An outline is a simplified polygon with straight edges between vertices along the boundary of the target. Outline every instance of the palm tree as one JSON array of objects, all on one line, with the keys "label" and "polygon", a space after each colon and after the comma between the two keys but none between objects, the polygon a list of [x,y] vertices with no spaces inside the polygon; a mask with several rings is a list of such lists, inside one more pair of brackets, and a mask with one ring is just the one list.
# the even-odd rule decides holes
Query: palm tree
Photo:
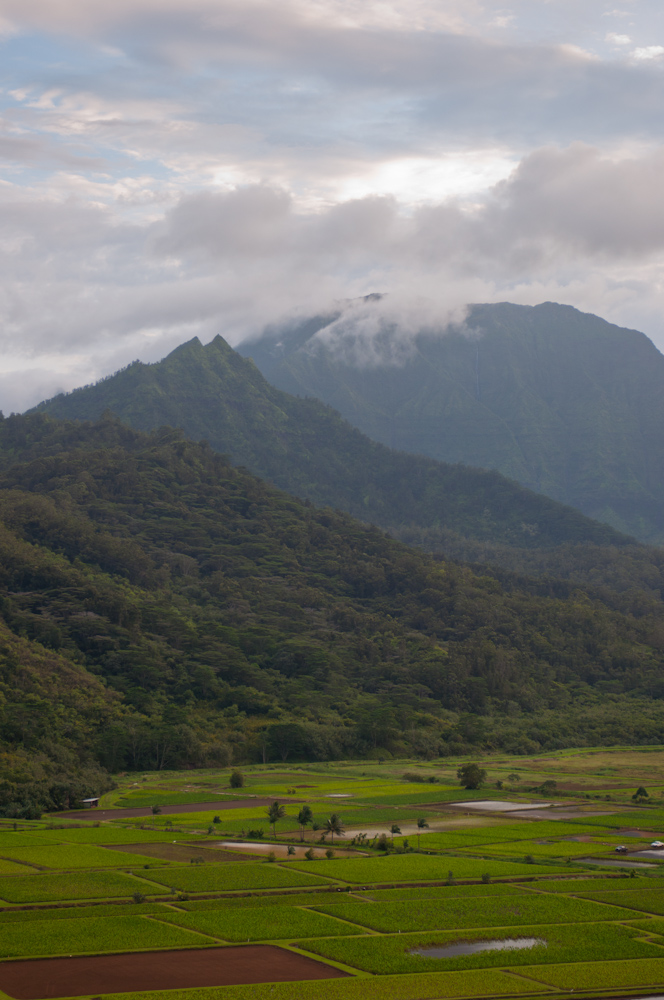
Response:
[{"label": "palm tree", "polygon": [[418,853],[420,849],[420,832],[424,829],[428,829],[429,825],[424,818],[418,818],[417,823]]},{"label": "palm tree", "polygon": [[313,814],[309,805],[305,805],[301,809],[298,814],[297,820],[301,830],[301,841],[304,841],[304,836],[305,828],[313,822]]},{"label": "palm tree", "polygon": [[400,827],[396,824],[392,824],[391,829],[392,839],[392,843],[393,845],[394,835],[397,834],[401,834],[401,832]]},{"label": "palm tree", "polygon": [[325,822],[324,826],[326,833],[330,833],[332,844],[335,832],[339,836],[343,836],[345,829],[339,816],[334,812]]},{"label": "palm tree", "polygon": [[285,816],[285,806],[280,805],[278,801],[275,801],[268,807],[267,812],[268,819],[273,828],[273,833],[276,840],[276,822]]}]

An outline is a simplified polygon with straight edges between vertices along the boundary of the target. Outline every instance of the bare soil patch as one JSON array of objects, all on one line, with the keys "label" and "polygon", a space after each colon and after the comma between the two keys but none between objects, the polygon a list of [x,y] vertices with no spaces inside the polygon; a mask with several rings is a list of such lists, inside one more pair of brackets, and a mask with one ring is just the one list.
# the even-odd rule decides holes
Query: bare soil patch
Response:
[{"label": "bare soil patch", "polygon": [[[170,805],[161,805],[161,814],[175,814],[218,810],[250,808],[271,805],[274,799],[257,797],[232,800]],[[98,820],[103,820],[152,816],[152,811],[149,807],[118,809],[86,809],[81,811],[62,813],[57,815],[71,819]],[[278,800],[288,803],[295,803],[302,800],[288,798]]]},{"label": "bare soil patch", "polygon": [[337,978],[346,977],[347,973],[318,961],[269,944],[245,946],[67,958],[10,961],[0,963],[0,989],[16,1000],[48,1000],[59,997],[198,987]]}]

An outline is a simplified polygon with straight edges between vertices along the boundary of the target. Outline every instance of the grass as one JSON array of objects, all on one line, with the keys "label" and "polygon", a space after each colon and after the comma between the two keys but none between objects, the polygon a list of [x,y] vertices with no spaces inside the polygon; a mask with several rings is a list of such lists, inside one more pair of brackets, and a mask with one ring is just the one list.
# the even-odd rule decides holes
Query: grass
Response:
[{"label": "grass", "polygon": [[657,914],[664,915],[664,889],[648,888],[644,887],[633,891],[599,892],[583,893],[583,897],[607,904],[628,907],[641,911]]},{"label": "grass", "polygon": [[[109,845],[129,845],[145,843],[169,843],[182,837],[178,833],[117,827],[106,825],[96,827],[82,827],[49,831],[49,836],[56,837],[59,843],[78,844]],[[186,839],[198,842],[205,839],[188,834]]]},{"label": "grass", "polygon": [[178,925],[230,942],[290,939],[301,937],[326,937],[362,933],[362,928],[353,928],[342,922],[317,912],[284,905],[285,906],[219,909],[213,911],[178,914],[170,913],[165,919]]},{"label": "grass", "polygon": [[569,965],[564,964],[544,967],[528,967],[521,970],[524,975],[551,986],[567,990],[597,990],[653,986],[660,987],[664,984],[664,957],[629,961],[591,962]]},{"label": "grass", "polygon": [[510,937],[509,930],[502,933],[487,930],[434,932],[385,936],[371,936],[299,941],[299,948],[377,975],[434,971],[447,971],[487,967],[543,964],[621,958],[649,958],[653,956],[653,946],[637,939],[638,930],[614,924],[585,924],[581,935],[577,925],[540,925],[520,927],[518,937],[532,937],[545,940],[547,944],[520,951],[490,951],[469,955],[437,959],[408,954],[409,949],[416,947],[443,946],[463,941],[476,941]]},{"label": "grass", "polygon": [[0,854],[4,853],[4,848],[39,846],[44,846],[58,843],[57,839],[52,839],[51,833],[44,831],[43,839],[40,835],[30,833],[7,831],[0,831]]},{"label": "grass", "polygon": [[114,897],[129,897],[138,890],[147,895],[167,893],[166,889],[159,885],[153,885],[124,874],[113,872],[78,872],[74,873],[47,873],[36,875],[3,877],[0,881],[0,899],[14,903],[31,903]]},{"label": "grass", "polygon": [[462,853],[476,853],[489,854],[493,856],[516,856],[520,857],[531,856],[539,859],[550,858],[575,858],[614,855],[614,845],[600,842],[581,843],[562,840],[545,844],[534,841],[525,841],[469,846],[461,849]]},{"label": "grass", "polygon": [[598,891],[629,891],[645,883],[626,877],[608,876],[604,878],[575,878],[538,881],[529,887],[548,893],[572,893],[576,895],[582,893]]},{"label": "grass", "polygon": [[463,998],[528,994],[547,991],[547,987],[497,970],[480,970],[461,973],[433,973],[410,976],[390,976],[378,978],[354,978],[206,988],[193,991],[178,991],[107,995],[103,1000],[437,1000],[441,997],[450,998]]},{"label": "grass", "polygon": [[492,883],[490,884],[479,884],[447,886],[438,886],[411,888],[381,889],[362,891],[361,898],[376,902],[391,901],[401,901],[427,899],[435,899],[443,902],[449,898],[462,897],[484,897],[523,895],[523,889],[519,886],[509,883]]},{"label": "grass", "polygon": [[183,866],[148,873],[150,880],[187,892],[230,891],[249,889],[264,889],[306,886],[321,886],[322,880],[312,875],[295,870],[291,866],[287,869],[277,865],[267,863],[255,864],[242,862],[238,864]]},{"label": "grass", "polygon": [[155,864],[155,859],[147,857],[109,850],[98,846],[61,844],[53,846],[36,847],[36,846],[12,849],[2,848],[3,857],[29,864],[56,869],[75,869],[113,867],[126,867],[131,864],[148,863]]},{"label": "grass", "polygon": [[557,870],[551,866],[541,866],[493,859],[489,861],[456,856],[428,856],[415,854],[382,857],[290,863],[289,868],[294,868],[346,882],[361,884],[407,881],[444,881],[451,869],[455,878],[478,878],[486,872],[495,878],[517,875],[534,875],[538,873],[552,874]]},{"label": "grass", "polygon": [[327,892],[323,893],[310,892],[308,893],[298,893],[228,897],[177,902],[178,909],[195,912],[224,909],[230,908],[234,910],[238,908],[261,908],[277,906],[312,906],[321,902],[333,900],[337,898],[336,894]]},{"label": "grass", "polygon": [[168,906],[159,903],[104,904],[92,905],[68,906],[45,910],[41,909],[0,911],[0,923],[19,923],[37,921],[69,920],[83,918],[87,919],[110,916],[115,917],[165,913],[171,912]]},{"label": "grass", "polygon": [[3,925],[0,941],[0,958],[86,954],[122,951],[134,951],[163,948],[194,947],[214,944],[210,939],[205,939],[186,929],[138,915],[125,917],[106,917],[53,921],[47,919],[30,923],[12,924]]},{"label": "grass", "polygon": [[7,860],[0,858],[0,876],[9,875],[24,875],[36,873],[36,869],[25,864],[21,864],[16,862]]},{"label": "grass", "polygon": [[214,791],[172,792],[140,790],[136,792],[126,792],[114,802],[114,808],[148,808],[154,805],[171,805],[211,803],[240,800],[246,798],[246,794],[224,791]]},{"label": "grass", "polygon": [[531,924],[555,924],[629,919],[634,917],[633,911],[589,901],[552,896],[533,896],[523,895],[492,898],[479,897],[393,902],[370,904],[348,901],[329,906],[316,904],[316,909],[385,933],[410,932],[423,930],[489,927],[513,927]]}]

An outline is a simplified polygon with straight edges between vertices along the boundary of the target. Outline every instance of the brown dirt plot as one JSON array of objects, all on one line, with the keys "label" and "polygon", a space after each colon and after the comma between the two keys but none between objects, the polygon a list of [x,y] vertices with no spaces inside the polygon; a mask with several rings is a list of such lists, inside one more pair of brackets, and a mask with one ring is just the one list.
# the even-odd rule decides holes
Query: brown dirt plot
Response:
[{"label": "brown dirt plot", "polygon": [[177,951],[0,962],[0,989],[16,1000],[45,1000],[102,993],[114,993],[212,986],[323,979],[344,977],[348,974],[328,965],[275,946],[265,945],[244,946]]}]

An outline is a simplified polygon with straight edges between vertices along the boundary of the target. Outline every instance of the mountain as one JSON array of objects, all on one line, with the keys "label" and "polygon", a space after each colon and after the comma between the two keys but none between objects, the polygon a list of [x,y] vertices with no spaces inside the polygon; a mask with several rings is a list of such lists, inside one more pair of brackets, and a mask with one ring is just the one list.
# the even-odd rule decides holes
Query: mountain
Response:
[{"label": "mountain", "polygon": [[335,407],[342,415],[371,438],[392,447],[444,461],[497,470],[529,488],[647,542],[664,542],[664,357],[643,333],[618,327],[568,306],[548,303],[533,307],[505,303],[472,306],[463,325],[423,328],[411,335],[382,318],[380,296],[290,327],[268,330],[261,339],[241,346],[272,384],[295,395],[316,397]]},{"label": "mountain", "polygon": [[299,757],[318,759],[404,752],[436,756],[484,747],[518,751],[617,742],[661,742],[664,721],[664,606],[658,596],[633,589],[623,595],[571,584],[484,573],[414,550],[338,511],[322,510],[284,493],[171,428],[144,435],[108,416],[97,424],[58,421],[40,414],[0,420],[0,640],[3,700],[0,706],[0,754],[7,779],[0,783],[0,811],[17,815],[74,787],[90,786],[95,769],[146,769]]},{"label": "mountain", "polygon": [[207,440],[212,448],[284,490],[315,503],[341,509],[392,532],[424,531],[440,550],[460,539],[527,549],[550,549],[566,543],[625,546],[629,539],[569,508],[524,488],[498,474],[397,452],[370,440],[318,400],[297,398],[271,386],[251,361],[241,357],[219,336],[204,348],[197,338],[183,345],[158,364],[146,365],[138,362],[100,382],[40,404],[35,411],[66,419],[97,420],[108,409],[137,430],[148,431],[165,425],[182,428],[189,438]]}]

